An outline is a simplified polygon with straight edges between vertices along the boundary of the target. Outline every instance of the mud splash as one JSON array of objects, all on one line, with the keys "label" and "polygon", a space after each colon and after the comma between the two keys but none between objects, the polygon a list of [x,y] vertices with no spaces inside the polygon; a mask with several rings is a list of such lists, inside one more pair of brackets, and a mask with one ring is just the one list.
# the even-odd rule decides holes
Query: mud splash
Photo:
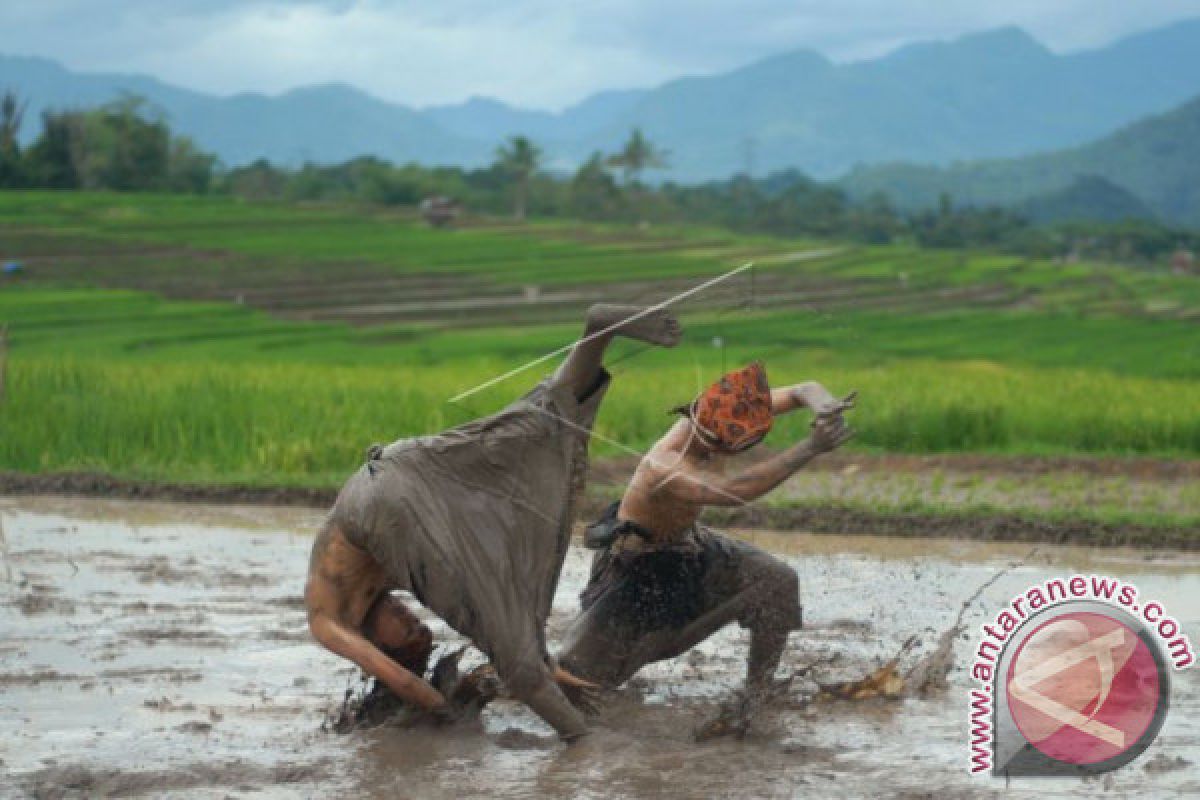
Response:
[{"label": "mud splash", "polygon": [[[999,570],[1028,555],[1029,545],[747,531],[745,537],[786,555],[802,577],[807,628],[793,636],[783,664],[797,675],[790,689],[744,740],[721,739],[697,746],[691,734],[741,683],[747,639],[732,627],[680,659],[646,669],[599,712],[595,734],[578,747],[564,748],[535,717],[513,702],[497,700],[473,723],[431,730],[382,727],[341,736],[321,732],[321,722],[358,680],[355,670],[309,643],[299,594],[318,511],[25,497],[0,499],[0,599],[0,797],[199,796],[262,793],[272,797],[530,797],[880,796],[990,796],[999,786],[966,777],[965,665],[976,626],[1017,591],[1050,575],[1072,570],[1099,571],[1131,580],[1166,603],[1192,636],[1200,629],[1200,559],[1188,553],[1043,547],[1032,560],[1002,576],[962,616],[968,634],[939,642],[969,596]],[[1200,793],[1200,681],[1194,671],[1176,675],[1170,716],[1158,742],[1139,761],[1096,784],[1072,780],[1010,786],[1011,796],[1090,796],[1103,787],[1129,794]],[[946,689],[859,701],[816,701],[819,685],[858,680],[887,664],[913,635],[917,638],[896,664],[902,674],[946,643],[952,655]],[[586,553],[570,552],[548,630],[552,644],[565,627],[586,573]],[[436,620],[426,619],[441,644],[461,644]],[[480,660],[468,650],[464,670]]]}]

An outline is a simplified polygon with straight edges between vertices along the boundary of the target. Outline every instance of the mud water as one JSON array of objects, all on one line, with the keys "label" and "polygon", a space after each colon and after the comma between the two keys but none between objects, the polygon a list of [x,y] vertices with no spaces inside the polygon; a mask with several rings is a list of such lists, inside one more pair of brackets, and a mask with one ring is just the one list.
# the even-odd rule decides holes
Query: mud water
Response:
[{"label": "mud water", "polygon": [[[321,514],[308,510],[25,497],[0,499],[0,797],[186,796],[195,797],[733,797],[1014,796],[1200,796],[1200,668],[1174,675],[1171,714],[1156,744],[1132,765],[1100,779],[1002,783],[967,776],[965,668],[976,635],[958,641],[950,690],[928,697],[841,703],[809,702],[813,677],[825,682],[861,676],[887,659],[915,632],[930,649],[970,594],[996,571],[1026,559],[990,587],[966,615],[972,630],[1025,586],[1077,570],[1119,576],[1164,603],[1195,641],[1200,640],[1200,555],[1189,553],[1042,547],[1029,558],[1030,545],[740,531],[740,535],[785,555],[801,574],[807,628],[793,636],[783,663],[788,670],[812,668],[747,739],[694,744],[691,731],[741,682],[746,635],[732,627],[683,658],[644,670],[630,686],[612,696],[584,745],[564,749],[535,717],[513,702],[499,701],[474,726],[446,729],[379,729],[347,735],[323,732],[321,722],[359,680],[354,669],[309,642],[300,596],[311,537]],[[564,629],[586,574],[587,554],[572,549],[550,622],[551,641]],[[457,640],[434,620],[429,620],[442,643]]]}]

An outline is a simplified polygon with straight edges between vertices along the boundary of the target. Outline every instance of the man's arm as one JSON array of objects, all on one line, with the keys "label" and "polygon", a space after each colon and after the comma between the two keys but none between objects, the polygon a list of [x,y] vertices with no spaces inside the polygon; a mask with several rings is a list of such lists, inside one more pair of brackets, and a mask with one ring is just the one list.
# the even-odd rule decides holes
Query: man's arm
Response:
[{"label": "man's arm", "polygon": [[337,528],[327,527],[319,533],[313,549],[304,597],[310,630],[316,640],[328,650],[353,662],[369,674],[379,679],[400,698],[421,708],[432,710],[446,705],[443,696],[422,678],[387,656],[354,625],[348,624],[342,612],[346,607],[346,599],[358,581],[355,568],[359,558]]},{"label": "man's arm", "polygon": [[830,392],[818,382],[810,381],[771,390],[772,414],[776,416],[788,413],[801,408],[809,408],[815,411],[821,411],[831,407],[838,402]]},{"label": "man's arm", "polygon": [[850,439],[855,434],[844,422],[842,412],[854,406],[854,399],[852,395],[818,414],[813,423],[812,434],[802,441],[732,476],[714,475],[690,466],[684,466],[673,474],[661,487],[680,501],[694,505],[735,506],[755,500],[772,490],[818,455],[834,450]]}]

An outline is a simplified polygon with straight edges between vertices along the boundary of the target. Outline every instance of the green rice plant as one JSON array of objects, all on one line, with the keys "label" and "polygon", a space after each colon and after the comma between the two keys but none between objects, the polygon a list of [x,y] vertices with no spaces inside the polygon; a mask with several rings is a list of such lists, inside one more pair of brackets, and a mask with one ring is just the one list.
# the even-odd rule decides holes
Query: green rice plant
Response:
[{"label": "green rice plant", "polygon": [[[424,366],[346,367],[311,364],[146,363],[88,359],[25,357],[17,354],[10,363],[7,400],[0,414],[0,467],[28,471],[88,469],[155,479],[278,484],[327,484],[355,467],[369,443],[436,431],[495,410],[525,390],[537,375],[535,371],[455,405],[446,402],[454,393],[503,370],[501,362],[482,360]],[[999,369],[967,363],[907,362],[895,370],[828,368],[816,376],[795,362],[779,361],[773,367],[776,383],[816,377],[837,393],[857,387],[862,400],[853,415],[857,447],[900,452],[1149,453],[1195,457],[1200,451],[1200,417],[1181,409],[1200,409],[1200,385],[1157,379],[1127,379],[1070,370]],[[598,419],[595,453],[614,454],[646,447],[671,424],[667,409],[687,399],[716,373],[683,366],[653,367],[641,365],[620,370]],[[780,420],[767,443],[782,447],[807,435],[808,416],[797,414]]]}]

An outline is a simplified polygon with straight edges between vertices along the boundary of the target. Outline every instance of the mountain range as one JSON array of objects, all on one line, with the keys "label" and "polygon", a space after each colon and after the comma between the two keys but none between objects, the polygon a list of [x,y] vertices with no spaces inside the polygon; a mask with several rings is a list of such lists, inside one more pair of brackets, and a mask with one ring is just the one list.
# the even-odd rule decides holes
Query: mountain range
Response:
[{"label": "mountain range", "polygon": [[944,192],[957,203],[977,206],[998,205],[1020,208],[1043,220],[1068,217],[1095,219],[1152,217],[1175,224],[1200,228],[1200,96],[1169,112],[1145,118],[1086,145],[1019,158],[972,161],[944,167],[897,164],[858,168],[840,182],[853,197],[863,197],[881,191],[907,210],[933,207]]},{"label": "mountain range", "polygon": [[[261,157],[283,164],[336,162],[367,154],[394,161],[475,166],[491,162],[498,142],[512,134],[528,134],[544,148],[550,168],[570,169],[596,150],[614,151],[635,125],[669,153],[670,168],[649,178],[689,182],[723,178],[748,168],[755,175],[793,166],[819,178],[835,178],[861,165],[903,161],[942,167],[963,160],[994,159],[1076,147],[1150,114],[1161,114],[1200,93],[1200,18],[1128,37],[1098,49],[1059,56],[1016,27],[971,34],[952,41],[912,44],[875,59],[838,65],[810,49],[783,53],[726,73],[683,78],[649,89],[603,91],[559,113],[515,108],[490,98],[419,109],[386,102],[343,84],[303,88],[272,96],[256,93],[216,96],[179,88],[146,76],[78,73],[41,58],[0,56],[0,89],[11,88],[30,101],[30,120],[22,134],[27,140],[36,134],[36,116],[42,109],[93,106],[127,92],[143,96],[166,115],[172,126],[233,167]],[[1150,200],[1120,179],[1115,182]]]}]

